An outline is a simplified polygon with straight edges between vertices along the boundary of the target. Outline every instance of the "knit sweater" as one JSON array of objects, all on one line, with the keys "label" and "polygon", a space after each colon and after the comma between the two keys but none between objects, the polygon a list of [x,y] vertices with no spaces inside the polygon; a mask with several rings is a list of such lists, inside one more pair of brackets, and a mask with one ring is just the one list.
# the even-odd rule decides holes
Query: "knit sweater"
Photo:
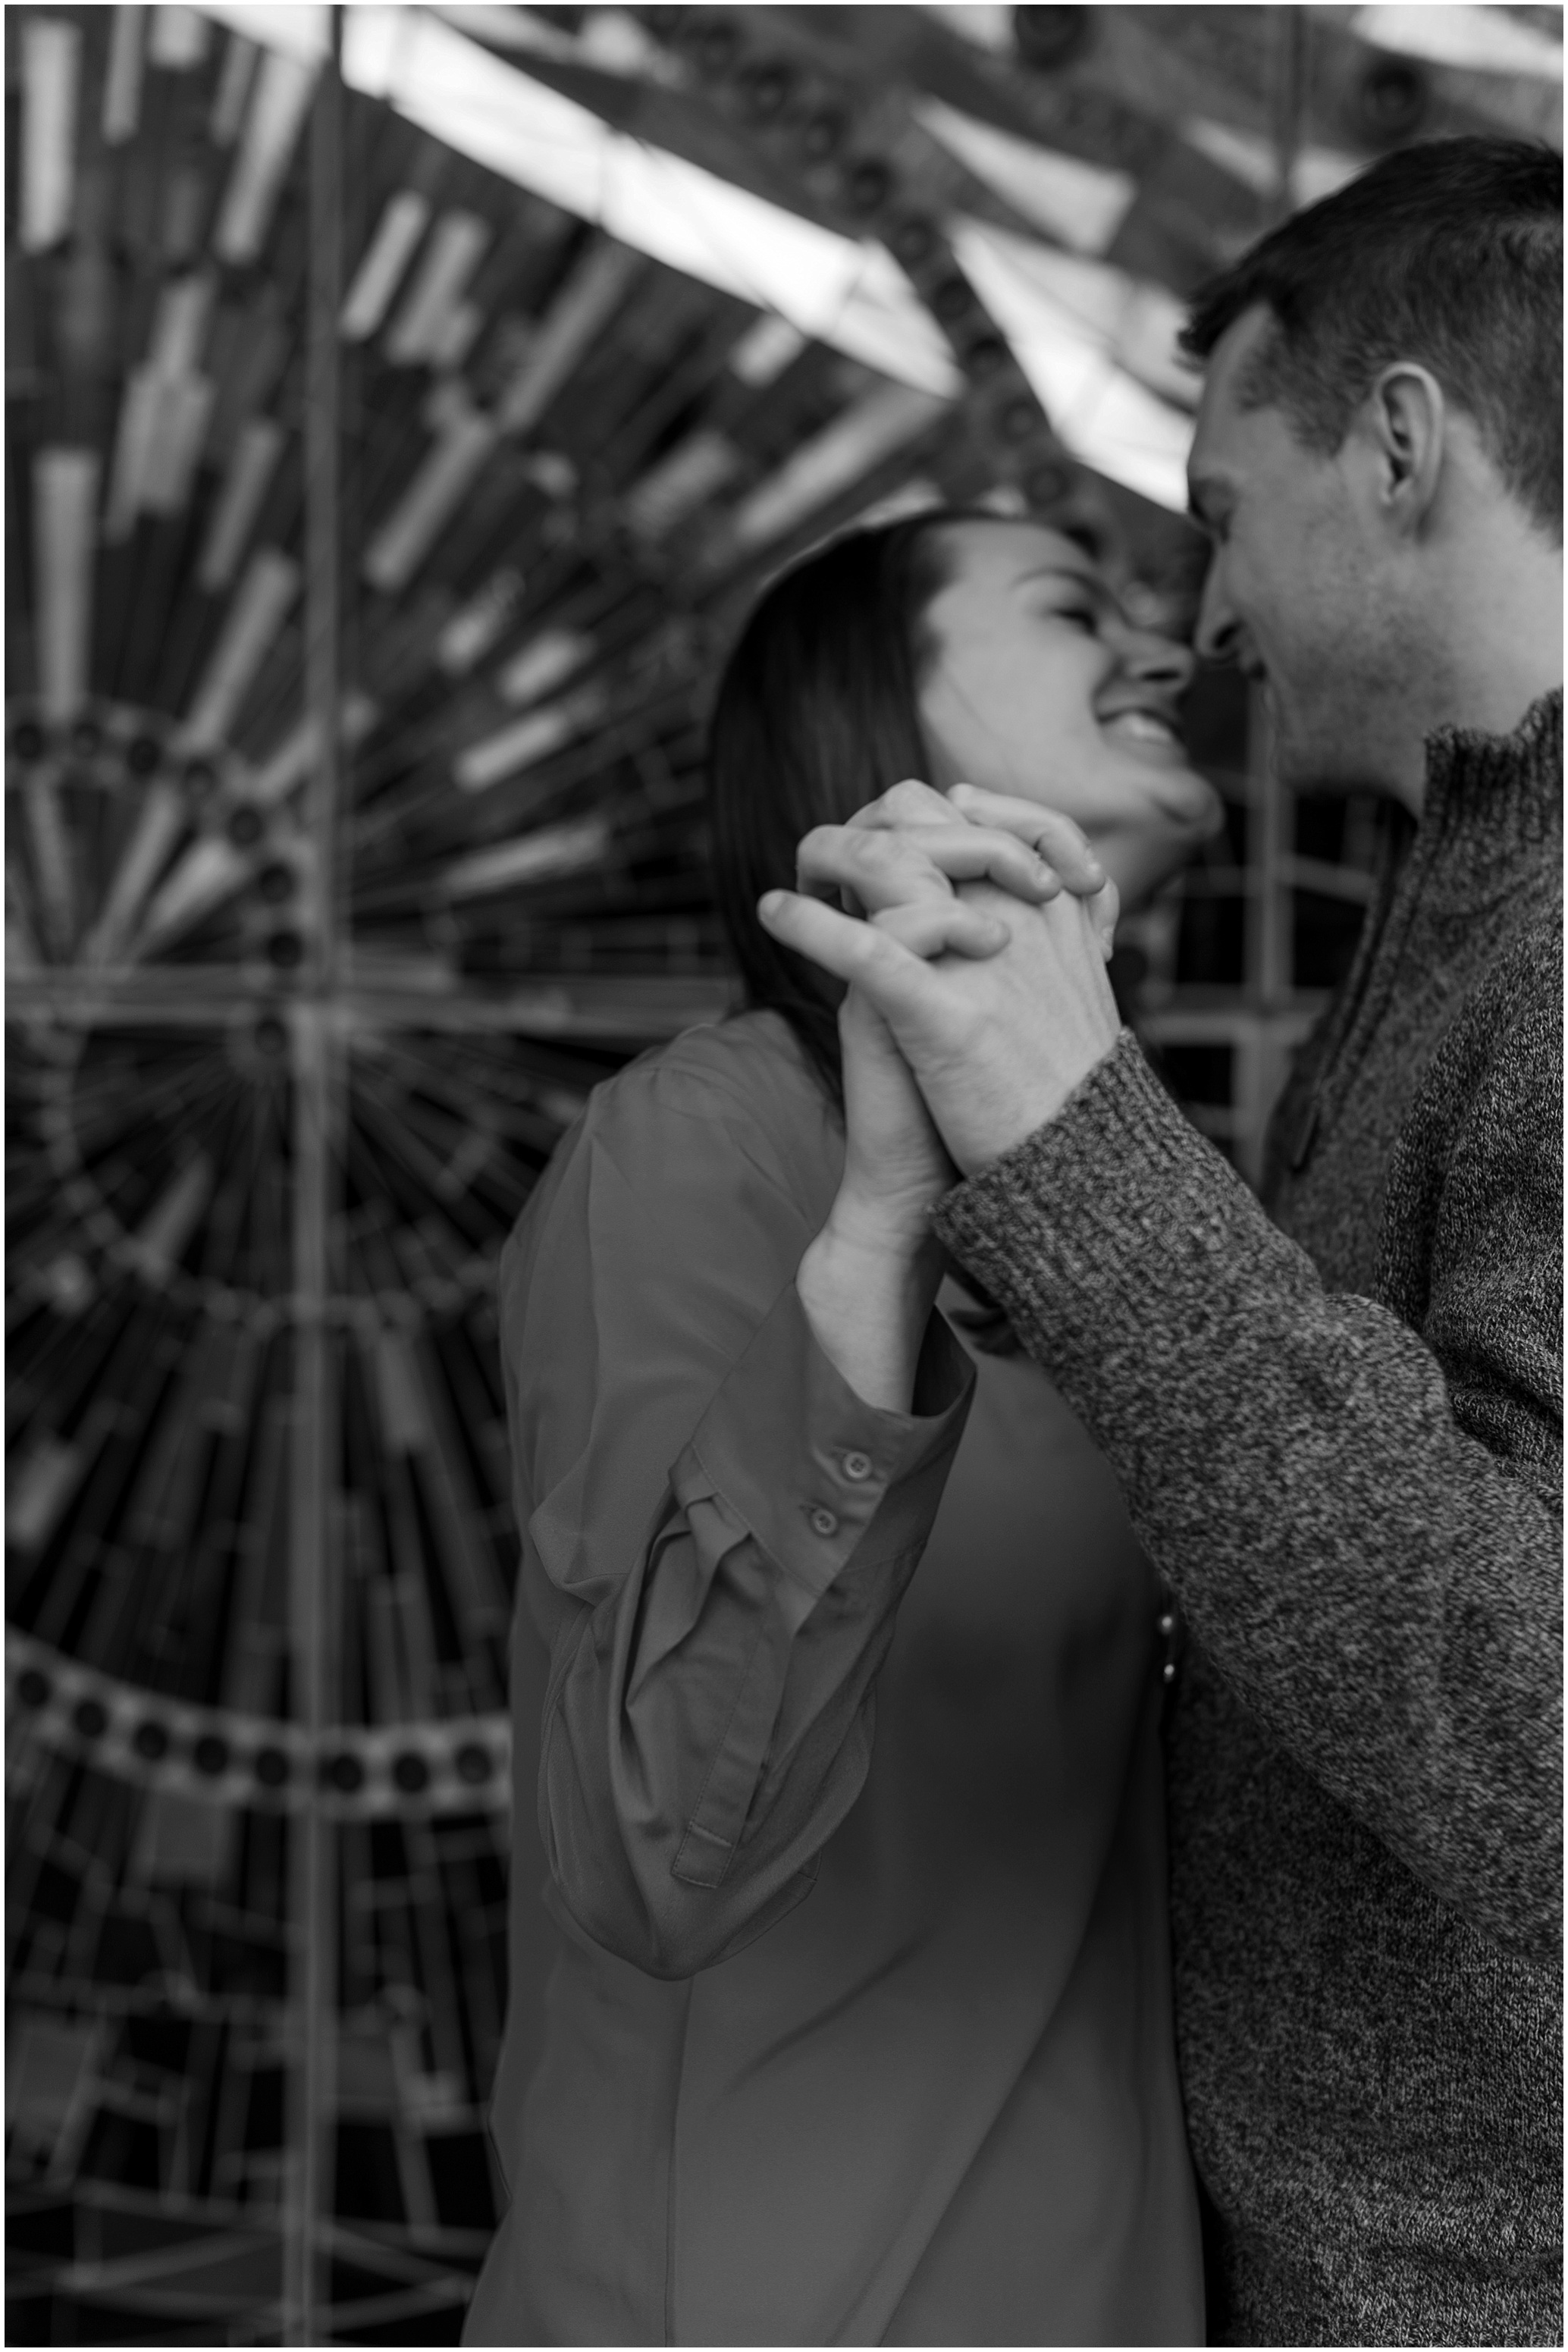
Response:
[{"label": "knit sweater", "polygon": [[937,1225],[1074,1406],[1117,1471],[1138,1533],[1177,1591],[1186,1631],[1169,1744],[1178,2042],[1193,2148],[1214,2212],[1210,2338],[1223,2343],[1561,2342],[1561,1858],[1562,700],[1553,695],[1506,739],[1445,731],[1431,740],[1423,817],[1394,828],[1354,968],[1306,1051],[1272,1127],[1266,1212],[1169,1101],[1126,1033],[1055,1119],[942,1203]]}]

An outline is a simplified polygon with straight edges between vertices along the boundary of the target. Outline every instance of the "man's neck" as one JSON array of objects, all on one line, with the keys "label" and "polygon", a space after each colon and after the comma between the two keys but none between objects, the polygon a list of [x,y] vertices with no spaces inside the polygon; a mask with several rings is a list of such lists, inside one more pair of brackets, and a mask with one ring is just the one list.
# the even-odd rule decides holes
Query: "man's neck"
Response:
[{"label": "man's neck", "polygon": [[1562,551],[1533,533],[1520,533],[1505,546],[1489,548],[1469,576],[1462,604],[1442,634],[1440,656],[1431,662],[1425,692],[1417,696],[1409,712],[1409,749],[1391,794],[1419,816],[1426,792],[1425,741],[1440,727],[1485,734],[1505,735],[1517,729],[1534,702],[1563,684]]}]

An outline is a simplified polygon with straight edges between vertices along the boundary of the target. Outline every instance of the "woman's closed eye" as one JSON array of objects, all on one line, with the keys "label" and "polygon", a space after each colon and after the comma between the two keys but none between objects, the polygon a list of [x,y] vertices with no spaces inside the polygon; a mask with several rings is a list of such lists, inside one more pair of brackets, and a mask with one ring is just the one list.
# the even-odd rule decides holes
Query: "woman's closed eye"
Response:
[{"label": "woman's closed eye", "polygon": [[1061,602],[1051,601],[1041,604],[1038,610],[1039,617],[1050,623],[1068,625],[1093,635],[1099,632],[1103,615],[1098,603],[1091,599],[1085,598]]}]

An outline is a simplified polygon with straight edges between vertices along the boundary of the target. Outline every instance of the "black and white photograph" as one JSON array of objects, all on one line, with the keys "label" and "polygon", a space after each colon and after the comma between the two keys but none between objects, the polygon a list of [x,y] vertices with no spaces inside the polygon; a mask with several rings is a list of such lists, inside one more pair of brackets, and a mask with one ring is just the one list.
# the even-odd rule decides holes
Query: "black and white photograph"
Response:
[{"label": "black and white photograph", "polygon": [[6,2326],[12,2346],[1552,2346],[1563,2329],[1563,9],[1557,5],[53,5],[5,7]]}]

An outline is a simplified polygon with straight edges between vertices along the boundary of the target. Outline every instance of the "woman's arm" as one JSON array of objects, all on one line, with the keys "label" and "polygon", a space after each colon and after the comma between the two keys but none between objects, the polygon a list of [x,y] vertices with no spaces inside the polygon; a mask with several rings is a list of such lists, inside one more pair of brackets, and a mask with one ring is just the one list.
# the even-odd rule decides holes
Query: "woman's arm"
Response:
[{"label": "woman's arm", "polygon": [[846,1119],[846,1155],[842,1179],[826,1223],[801,1258],[796,1285],[815,1337],[838,1370],[865,1402],[905,1412],[910,1406],[920,1350],[946,1261],[931,1228],[931,1211],[958,1177],[887,1025],[866,999],[851,990],[839,1014]]},{"label": "woman's arm", "polygon": [[[596,1100],[509,1247],[502,1280],[503,1325],[528,1601],[552,1651],[541,1765],[541,1822],[553,1877],[568,1909],[594,1939],[656,1976],[681,1976],[719,1959],[788,1910],[808,1889],[816,1854],[859,1792],[870,1754],[870,1696],[899,1600],[924,1545],[965,1413],[972,1376],[955,1341],[927,1311],[904,1410],[862,1395],[816,1338],[795,1279],[823,1216],[824,1167],[805,1129],[825,1115],[789,1065],[695,1039],[687,1053],[633,1071]],[[815,1260],[854,1324],[858,1273],[829,1245]],[[795,1094],[762,1113],[735,1087],[777,1087],[784,1077]],[[889,1357],[871,1368],[871,1386],[905,1377]],[[911,1289],[893,1317],[901,1348]]]}]

